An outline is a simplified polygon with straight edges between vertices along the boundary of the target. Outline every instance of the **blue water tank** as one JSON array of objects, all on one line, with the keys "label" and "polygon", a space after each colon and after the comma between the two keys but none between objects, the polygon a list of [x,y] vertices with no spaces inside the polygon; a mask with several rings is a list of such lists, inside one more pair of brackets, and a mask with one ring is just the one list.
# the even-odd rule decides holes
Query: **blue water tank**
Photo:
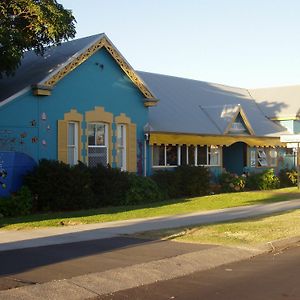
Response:
[{"label": "blue water tank", "polygon": [[22,185],[23,181],[23,176],[30,171],[37,165],[33,158],[24,153],[18,152],[0,151],[0,197],[8,196],[12,193],[17,191]]}]

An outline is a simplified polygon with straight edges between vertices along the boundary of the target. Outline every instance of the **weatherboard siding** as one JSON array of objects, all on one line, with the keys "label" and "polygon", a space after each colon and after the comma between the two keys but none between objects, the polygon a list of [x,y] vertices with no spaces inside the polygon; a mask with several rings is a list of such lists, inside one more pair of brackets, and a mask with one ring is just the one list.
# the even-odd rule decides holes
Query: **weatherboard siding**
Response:
[{"label": "weatherboard siding", "polygon": [[38,115],[39,107],[39,102],[32,95],[30,90],[21,96],[0,107],[0,151],[10,151],[26,153],[37,161],[39,158],[38,144],[39,130],[38,131],[39,121]]},{"label": "weatherboard siding", "polygon": [[[2,134],[6,130],[13,130],[15,137],[24,132],[28,133],[23,146],[24,151],[36,160],[43,158],[50,159],[57,159],[57,122],[64,119],[64,114],[69,112],[73,109],[84,116],[87,111],[92,111],[97,107],[103,107],[105,111],[111,113],[115,117],[119,116],[121,113],[126,115],[137,128],[137,159],[140,170],[141,169],[143,149],[144,132],[143,129],[148,120],[148,109],[144,107],[143,101],[144,97],[138,89],[124,73],[110,55],[104,48],[97,52],[57,83],[52,92],[51,96],[34,96],[29,92],[21,96],[0,108],[0,127]],[[85,146],[82,147],[82,156],[84,161],[86,161],[86,153]],[[86,127],[86,123],[84,119],[81,128],[84,133]],[[31,138],[37,136],[38,142],[32,143]],[[86,144],[86,138],[83,134],[82,139],[83,146]],[[32,120],[36,120],[36,125],[31,127],[30,123]],[[112,153],[113,161],[116,154],[114,150]],[[111,142],[115,143],[116,139],[114,135]],[[115,123],[111,131],[115,132]],[[0,143],[0,151],[3,150]]]}]

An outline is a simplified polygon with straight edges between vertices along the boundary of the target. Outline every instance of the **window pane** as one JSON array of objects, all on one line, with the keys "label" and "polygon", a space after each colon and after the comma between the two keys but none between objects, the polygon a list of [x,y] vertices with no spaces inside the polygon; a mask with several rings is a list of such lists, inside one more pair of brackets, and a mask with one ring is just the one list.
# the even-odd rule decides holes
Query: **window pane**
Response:
[{"label": "window pane", "polygon": [[267,158],[265,150],[263,148],[259,148],[258,150],[257,148],[257,158],[258,166],[260,167],[264,167],[268,166]]},{"label": "window pane", "polygon": [[178,158],[177,146],[173,146],[170,145],[166,146],[167,163],[167,165],[173,166],[177,166],[178,162]]},{"label": "window pane", "polygon": [[207,146],[196,146],[198,147],[197,152],[197,164],[200,165],[207,165]]},{"label": "window pane", "polygon": [[276,149],[270,149],[269,152],[269,165],[275,167],[273,166],[277,166],[277,153]]},{"label": "window pane", "polygon": [[188,161],[189,159],[188,164],[191,165],[195,165],[195,146],[192,145],[188,147]]},{"label": "window pane", "polygon": [[209,154],[209,165],[213,165],[215,166],[220,164],[219,162],[220,152],[220,148],[213,146],[211,146],[209,150],[210,151]]},{"label": "window pane", "polygon": [[100,123],[98,124],[88,124],[88,145],[91,146],[95,145],[100,146],[104,146],[106,145],[105,136],[105,125]]},{"label": "window pane", "polygon": [[96,132],[95,139],[96,145],[101,146],[105,145],[106,144],[105,141],[105,125],[103,124],[97,124],[96,127]]},{"label": "window pane", "polygon": [[75,123],[68,123],[68,145],[75,145]]},{"label": "window pane", "polygon": [[117,128],[117,142],[118,146],[122,147],[123,146],[125,145],[125,139],[124,141],[125,135],[125,129],[124,125],[118,125]]},{"label": "window pane", "polygon": [[126,170],[126,125],[122,124],[118,124],[120,125],[117,125],[117,167],[123,170]]},{"label": "window pane", "polygon": [[159,145],[154,145],[153,148],[153,165],[156,166],[164,166],[165,164],[165,146],[163,145],[157,146]]},{"label": "window pane", "polygon": [[123,169],[124,165],[123,156],[124,158],[123,154],[124,156],[124,149],[122,148],[118,148],[117,151],[117,168],[122,169]]},{"label": "window pane", "polygon": [[185,166],[186,164],[187,166],[187,147],[186,145],[182,145],[181,148],[181,165]]},{"label": "window pane", "polygon": [[94,124],[88,124],[88,145],[95,145],[95,135],[96,125]]}]

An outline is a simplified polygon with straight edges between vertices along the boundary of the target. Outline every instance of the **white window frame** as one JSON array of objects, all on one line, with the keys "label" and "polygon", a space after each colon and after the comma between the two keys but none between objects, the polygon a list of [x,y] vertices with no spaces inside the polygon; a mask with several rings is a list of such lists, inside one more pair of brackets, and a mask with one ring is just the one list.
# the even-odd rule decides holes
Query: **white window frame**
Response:
[{"label": "white window frame", "polygon": [[212,151],[211,152],[211,147],[216,147],[216,148],[218,152],[218,157],[217,164],[207,164],[207,166],[212,167],[216,166],[220,166],[221,164],[221,148],[220,146],[216,146],[210,145],[211,146],[207,146],[207,163],[210,162],[210,158]]},{"label": "white window frame", "polygon": [[[109,151],[108,134],[108,124],[101,122],[90,122],[88,123],[87,124],[87,140],[88,148],[106,148],[107,153],[106,156],[106,166],[109,162]],[[90,125],[104,125],[104,141],[105,141],[104,145],[89,145],[88,136],[89,138],[88,131],[88,126]],[[88,163],[89,159],[89,153],[87,153],[88,158],[87,161]],[[96,141],[96,136],[95,139]]]},{"label": "white window frame", "polygon": [[[275,169],[278,165],[278,150],[275,148],[269,148],[268,151],[268,163],[270,167],[275,167]],[[270,153],[273,149],[275,152],[273,152],[277,154],[274,156],[276,157],[272,158]],[[275,163],[273,164],[270,162],[274,159],[275,161]]]},{"label": "white window frame", "polygon": [[[67,156],[68,164],[72,166],[78,164],[78,122],[68,122],[67,133],[67,144],[68,154]],[[72,145],[69,144],[69,134],[70,132],[69,127],[71,124],[74,125],[74,144]],[[69,149],[73,149],[73,160],[71,163],[70,159],[69,154]]]},{"label": "white window frame", "polygon": [[[206,161],[207,163],[203,165],[204,164],[198,164],[197,159],[199,158],[197,157],[198,151],[198,145],[186,145],[186,165],[198,166],[213,167],[220,167],[221,165],[221,147],[219,146],[214,146],[217,148],[218,154],[218,159],[217,164],[207,164],[210,160],[209,160],[211,153],[211,148],[212,146],[207,145],[206,150]],[[163,144],[161,145],[152,145],[155,146],[164,146],[164,165],[152,165],[153,168],[164,168],[169,167],[167,168],[176,167],[182,165],[182,161],[183,157],[181,155],[181,147],[184,146],[184,145],[177,145],[177,165],[168,165],[167,162],[167,152],[166,150],[168,145],[173,145],[171,144]],[[189,147],[194,146],[194,161],[190,163],[189,156]],[[154,164],[154,161],[153,157],[152,155],[152,160]]]},{"label": "white window frame", "polygon": [[[166,144],[158,145],[154,144],[156,145],[153,145],[153,147],[156,146],[161,147],[159,146],[164,146],[164,165],[154,165],[153,162],[154,164],[154,157],[152,154],[152,163],[153,165],[151,166],[154,168],[171,168],[178,167],[179,160],[178,149],[177,150],[177,165],[168,165],[167,162],[167,146],[175,146],[171,144]],[[153,155],[154,153],[154,148],[152,151]],[[178,147],[180,146],[176,145],[174,145]]]},{"label": "white window frame", "polygon": [[[122,161],[123,163],[121,167],[119,168],[123,171],[126,171],[127,169],[127,128],[126,124],[117,124],[117,151],[122,151]],[[121,130],[120,132],[123,133],[123,138],[119,140],[119,130]],[[123,139],[123,145],[122,145],[118,142],[121,140]],[[118,163],[119,165],[119,162]]]},{"label": "white window frame", "polygon": [[[276,148],[266,147],[260,147],[256,149],[256,167],[259,168],[269,168],[271,167],[276,168],[278,165],[278,152]],[[275,162],[273,165],[271,162],[272,158],[270,156],[270,152],[271,150],[275,150],[276,154]],[[264,160],[265,164],[261,164]]]},{"label": "white window frame", "polygon": [[[206,164],[198,164],[196,159],[197,166],[214,167],[220,167],[221,165],[221,148],[220,146],[206,145]],[[216,148],[218,152],[218,159],[217,164],[208,164],[210,161],[210,157],[212,152],[211,151],[211,147],[216,147]],[[204,146],[199,145],[195,148],[197,149],[196,155],[198,152],[198,146],[202,147]]]}]

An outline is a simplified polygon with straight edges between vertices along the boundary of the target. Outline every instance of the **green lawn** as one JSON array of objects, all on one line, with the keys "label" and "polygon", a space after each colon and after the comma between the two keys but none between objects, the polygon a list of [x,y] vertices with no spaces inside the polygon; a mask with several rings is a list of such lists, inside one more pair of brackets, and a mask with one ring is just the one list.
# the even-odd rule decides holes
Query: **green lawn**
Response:
[{"label": "green lawn", "polygon": [[3,229],[18,229],[53,226],[61,226],[62,221],[66,225],[84,224],[141,218],[188,213],[190,212],[201,211],[257,204],[263,204],[300,198],[300,192],[295,188],[286,188],[272,191],[260,191],[237,193],[210,195],[210,196],[164,201],[146,205],[110,207],[91,210],[57,213],[39,214],[16,218],[4,218],[0,219],[0,227]]},{"label": "green lawn", "polygon": [[274,216],[254,218],[243,221],[226,222],[218,224],[198,226],[187,228],[182,228],[154,231],[141,233],[136,235],[136,237],[155,239],[165,239],[183,242],[224,245],[241,246],[254,246],[277,240],[291,237],[300,236],[300,209],[286,213],[278,214]]}]

